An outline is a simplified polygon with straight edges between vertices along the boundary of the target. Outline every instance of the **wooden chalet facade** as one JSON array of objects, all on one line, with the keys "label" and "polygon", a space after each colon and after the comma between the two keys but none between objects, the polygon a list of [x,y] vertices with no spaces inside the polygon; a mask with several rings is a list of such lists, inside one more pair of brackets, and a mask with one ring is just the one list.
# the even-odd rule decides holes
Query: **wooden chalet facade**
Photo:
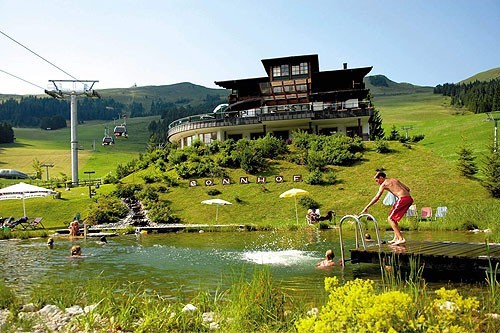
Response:
[{"label": "wooden chalet facade", "polygon": [[303,55],[262,60],[267,76],[255,78],[214,82],[218,85],[229,90],[228,103],[220,106],[211,113],[178,119],[169,125],[168,138],[169,142],[179,142],[182,147],[190,145],[193,140],[199,139],[208,145],[213,140],[239,139],[243,138],[252,139],[263,137],[268,133],[286,140],[291,137],[291,132],[299,129],[312,133],[329,135],[335,133],[342,133],[349,136],[358,136],[367,141],[369,134],[368,120],[373,111],[363,79],[371,71],[372,67],[367,67],[348,69],[346,63],[341,70],[320,71],[318,55]]}]

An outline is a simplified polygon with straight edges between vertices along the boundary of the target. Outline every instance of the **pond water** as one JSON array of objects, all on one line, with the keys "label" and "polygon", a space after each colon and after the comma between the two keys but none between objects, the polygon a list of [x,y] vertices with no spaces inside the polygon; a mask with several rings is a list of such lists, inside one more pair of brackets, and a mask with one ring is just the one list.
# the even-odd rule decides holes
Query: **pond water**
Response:
[{"label": "pond water", "polygon": [[[380,280],[380,267],[370,264],[347,264],[343,270],[338,266],[328,270],[315,268],[315,264],[323,258],[326,250],[332,248],[339,260],[340,250],[338,230],[322,230],[312,229],[297,231],[228,232],[183,233],[136,235],[108,237],[108,245],[99,245],[94,238],[70,240],[66,237],[55,238],[55,246],[52,250],[47,248],[45,239],[0,241],[0,276],[5,284],[16,289],[19,293],[27,295],[31,289],[41,282],[59,283],[69,279],[87,279],[95,277],[118,282],[143,282],[146,288],[175,299],[192,296],[201,290],[224,290],[242,277],[250,278],[257,267],[267,267],[275,283],[292,296],[322,297],[324,293],[323,284],[325,276],[338,276],[342,281],[360,277]],[[405,237],[410,240],[442,240],[468,242],[482,242],[485,234],[473,234],[462,232],[433,232],[406,232]],[[80,259],[68,258],[70,247],[76,244],[81,246],[84,257]],[[347,257],[348,249],[354,247],[353,232],[343,231]],[[382,232],[381,237],[386,240],[392,238],[392,232]]]}]

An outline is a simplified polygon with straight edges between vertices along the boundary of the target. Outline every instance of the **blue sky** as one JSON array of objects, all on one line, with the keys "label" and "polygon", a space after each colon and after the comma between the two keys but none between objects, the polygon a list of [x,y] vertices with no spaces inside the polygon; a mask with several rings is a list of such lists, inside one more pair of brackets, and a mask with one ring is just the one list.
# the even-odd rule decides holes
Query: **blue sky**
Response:
[{"label": "blue sky", "polygon": [[[265,76],[260,59],[303,54],[319,54],[320,70],[340,69],[345,61],[351,67],[374,66],[369,75],[382,74],[394,81],[430,86],[448,82],[457,82],[480,72],[500,66],[500,0],[492,0],[372,1],[366,0],[348,1],[308,1],[288,0],[262,1],[222,0],[204,1],[184,0],[142,1],[120,0],[78,1],[0,0],[0,31],[14,39],[63,70],[59,70],[0,33],[0,93],[41,94],[50,79],[72,79],[65,72],[81,80],[99,80],[96,89],[151,85],[162,85],[187,82],[215,88],[214,81]],[[39,86],[34,86],[4,73],[9,73]]]}]

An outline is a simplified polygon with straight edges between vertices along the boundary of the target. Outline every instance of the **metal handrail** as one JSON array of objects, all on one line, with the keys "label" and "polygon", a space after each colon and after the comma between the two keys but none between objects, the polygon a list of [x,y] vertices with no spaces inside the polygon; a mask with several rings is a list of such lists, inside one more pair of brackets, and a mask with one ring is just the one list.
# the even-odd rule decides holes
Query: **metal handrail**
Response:
[{"label": "metal handrail", "polygon": [[360,248],[359,247],[359,240],[360,238],[364,250],[366,250],[366,246],[364,236],[364,232],[362,224],[360,219],[367,216],[367,220],[371,220],[374,222],[377,240],[377,244],[379,247],[379,251],[381,251],[381,245],[379,229],[377,220],[370,214],[364,213],[366,214],[356,215],[350,214],[342,217],[339,223],[339,236],[341,256],[342,267],[346,266],[345,265],[345,261],[344,244],[342,234],[342,225],[345,220],[351,218],[355,220],[355,241],[356,249]]}]

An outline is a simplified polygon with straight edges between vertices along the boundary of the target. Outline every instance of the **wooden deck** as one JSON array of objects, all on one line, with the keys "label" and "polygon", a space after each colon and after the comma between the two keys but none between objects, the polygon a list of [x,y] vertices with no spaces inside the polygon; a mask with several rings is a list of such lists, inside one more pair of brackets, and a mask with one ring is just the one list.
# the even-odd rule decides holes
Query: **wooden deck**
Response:
[{"label": "wooden deck", "polygon": [[[247,227],[244,225],[232,224],[219,224],[215,225],[203,224],[159,224],[155,226],[134,227],[136,233],[162,233],[179,232],[183,231],[188,232],[213,231],[237,231],[246,230]],[[126,228],[125,226],[121,227],[105,227],[101,228],[91,227],[88,230],[88,235],[93,235],[98,233],[102,233],[102,230],[118,232]],[[64,235],[69,234],[69,229],[56,229],[57,234]],[[83,226],[80,229],[80,234],[84,233]]]},{"label": "wooden deck", "polygon": [[424,274],[452,280],[469,279],[484,279],[490,270],[490,263],[493,270],[498,263],[500,271],[500,244],[472,243],[419,241],[407,241],[406,245],[398,246],[393,246],[383,243],[380,250],[378,244],[368,243],[366,249],[360,248],[350,250],[352,263],[370,263],[379,264],[382,258],[384,265],[397,265],[404,269],[409,269],[410,261],[417,259],[420,265],[424,265]]}]

